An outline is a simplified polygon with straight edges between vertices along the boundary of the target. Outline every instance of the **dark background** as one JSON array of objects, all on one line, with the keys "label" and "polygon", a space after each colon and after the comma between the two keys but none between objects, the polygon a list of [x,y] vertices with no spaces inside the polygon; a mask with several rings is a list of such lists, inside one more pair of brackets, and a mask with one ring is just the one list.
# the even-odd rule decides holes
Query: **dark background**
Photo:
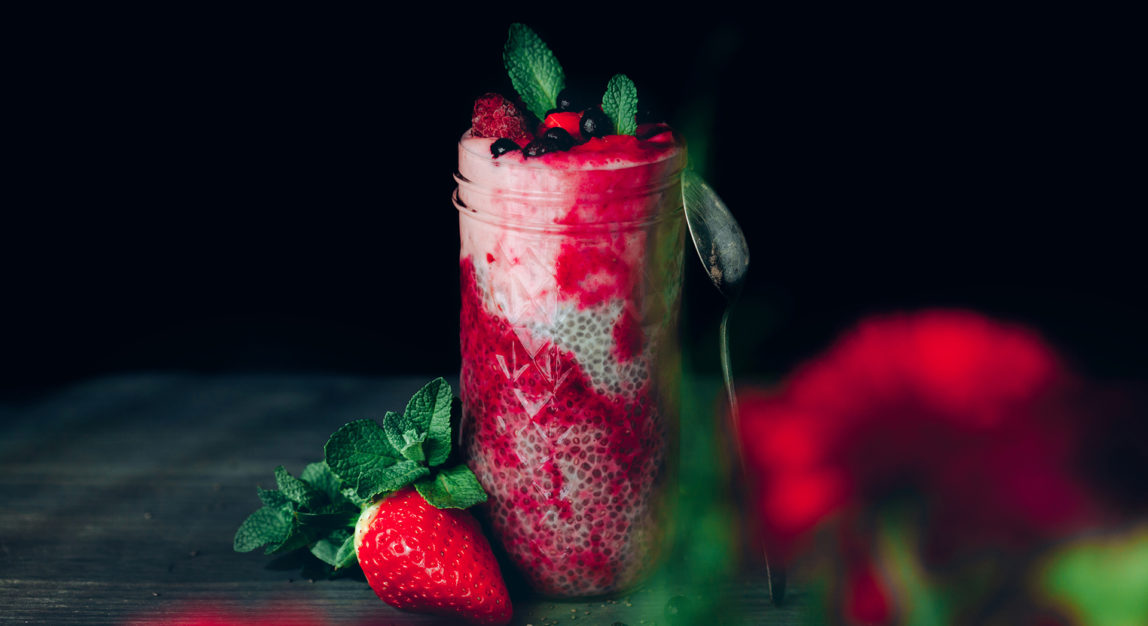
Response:
[{"label": "dark background", "polygon": [[[1136,169],[1119,151],[1129,148],[1123,113],[1139,74],[1122,72],[1133,41],[1107,29],[1120,18],[1043,12],[897,12],[759,9],[760,14],[623,12],[609,5],[580,4],[521,13],[489,4],[465,12],[439,5],[355,13],[274,8],[57,12],[8,22],[27,36],[17,47],[8,100],[23,107],[10,126],[25,137],[5,213],[3,395],[23,399],[93,376],[149,370],[310,372],[449,375],[458,369],[457,219],[450,203],[457,137],[468,127],[472,99],[488,90],[512,93],[501,66],[501,49],[510,21],[531,23],[555,51],[572,83],[598,92],[615,71],[633,77],[641,97],[686,135],[693,159],[742,222],[753,253],[749,286],[733,322],[736,368],[745,378],[776,379],[866,313],[933,306],[969,307],[1039,328],[1086,374],[1106,379],[1142,379],[1147,372],[1142,235],[1132,216],[1144,209],[1142,194],[1128,196]],[[696,371],[716,372],[715,334],[722,302],[688,256],[684,341]]]}]

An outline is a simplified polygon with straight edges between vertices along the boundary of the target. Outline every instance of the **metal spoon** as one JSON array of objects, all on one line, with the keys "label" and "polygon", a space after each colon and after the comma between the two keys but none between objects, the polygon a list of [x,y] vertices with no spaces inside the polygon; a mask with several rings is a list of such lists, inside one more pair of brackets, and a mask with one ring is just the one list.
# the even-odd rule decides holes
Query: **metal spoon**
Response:
[{"label": "metal spoon", "polygon": [[[695,172],[687,169],[682,173],[682,188],[684,212],[694,246],[709,278],[726,300],[719,331],[719,346],[721,366],[735,438],[737,438],[740,421],[737,401],[734,389],[730,362],[728,325],[730,312],[741,293],[749,263],[749,250],[744,234],[726,205],[707,183]],[[786,575],[782,568],[771,568],[766,558],[767,574],[772,602],[778,605],[784,600]]]}]

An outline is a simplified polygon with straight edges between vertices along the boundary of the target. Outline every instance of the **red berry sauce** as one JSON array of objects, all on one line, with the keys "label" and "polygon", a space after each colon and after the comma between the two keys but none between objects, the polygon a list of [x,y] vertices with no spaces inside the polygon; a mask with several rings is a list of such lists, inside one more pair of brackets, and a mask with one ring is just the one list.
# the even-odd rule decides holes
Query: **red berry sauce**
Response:
[{"label": "red berry sauce", "polygon": [[[649,376],[626,382],[628,393],[614,394],[597,390],[572,353],[545,341],[531,360],[525,342],[505,320],[486,311],[471,258],[462,260],[462,398],[467,414],[464,430],[470,465],[489,494],[488,511],[491,523],[510,556],[541,593],[557,596],[595,596],[621,590],[634,584],[655,559],[652,553],[659,538],[658,520],[666,443],[666,420]],[[617,356],[631,359],[642,346],[640,329],[628,323],[623,330],[614,329]]]}]

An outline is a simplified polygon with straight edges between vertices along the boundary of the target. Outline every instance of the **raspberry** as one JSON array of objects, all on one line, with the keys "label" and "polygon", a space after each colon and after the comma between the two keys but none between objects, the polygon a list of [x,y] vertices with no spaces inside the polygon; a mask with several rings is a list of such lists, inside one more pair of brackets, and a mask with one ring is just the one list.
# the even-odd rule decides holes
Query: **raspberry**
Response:
[{"label": "raspberry", "polygon": [[505,138],[521,143],[528,141],[533,138],[527,127],[524,116],[513,103],[497,93],[488,93],[475,100],[472,122],[472,134],[477,137]]}]

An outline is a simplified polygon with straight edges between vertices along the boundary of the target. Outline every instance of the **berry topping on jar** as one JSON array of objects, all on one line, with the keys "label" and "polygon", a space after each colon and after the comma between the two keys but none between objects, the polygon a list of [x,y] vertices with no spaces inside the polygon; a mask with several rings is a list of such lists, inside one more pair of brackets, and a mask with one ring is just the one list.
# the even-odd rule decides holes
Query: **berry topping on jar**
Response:
[{"label": "berry topping on jar", "polygon": [[580,119],[580,131],[583,136],[588,138],[593,137],[602,137],[612,134],[614,129],[613,124],[607,115],[600,109],[596,107],[590,107],[583,112]]},{"label": "berry topping on jar", "polygon": [[503,138],[515,141],[527,141],[532,138],[524,115],[516,105],[497,93],[487,93],[477,99],[474,104],[472,120],[472,134],[477,137],[486,137]]},{"label": "berry topping on jar", "polygon": [[500,138],[492,144],[490,149],[493,157],[497,158],[508,152],[519,150],[520,146],[514,141],[504,138]]},{"label": "berry topping on jar", "polygon": [[523,149],[524,157],[528,158],[541,156],[548,153],[560,151],[559,144],[555,139],[543,136],[532,141]]},{"label": "berry topping on jar", "polygon": [[578,136],[580,133],[580,124],[581,114],[574,112],[556,112],[548,115],[543,122],[543,126],[548,129],[553,128],[562,128],[571,136]]},{"label": "berry topping on jar", "polygon": [[557,97],[557,109],[560,111],[567,111],[576,112],[577,108],[576,104],[577,100],[576,96],[570,88],[564,88],[559,93]]},{"label": "berry topping on jar", "polygon": [[553,141],[559,150],[563,151],[568,150],[574,146],[576,142],[569,132],[560,127],[554,127],[546,130],[542,137]]}]

